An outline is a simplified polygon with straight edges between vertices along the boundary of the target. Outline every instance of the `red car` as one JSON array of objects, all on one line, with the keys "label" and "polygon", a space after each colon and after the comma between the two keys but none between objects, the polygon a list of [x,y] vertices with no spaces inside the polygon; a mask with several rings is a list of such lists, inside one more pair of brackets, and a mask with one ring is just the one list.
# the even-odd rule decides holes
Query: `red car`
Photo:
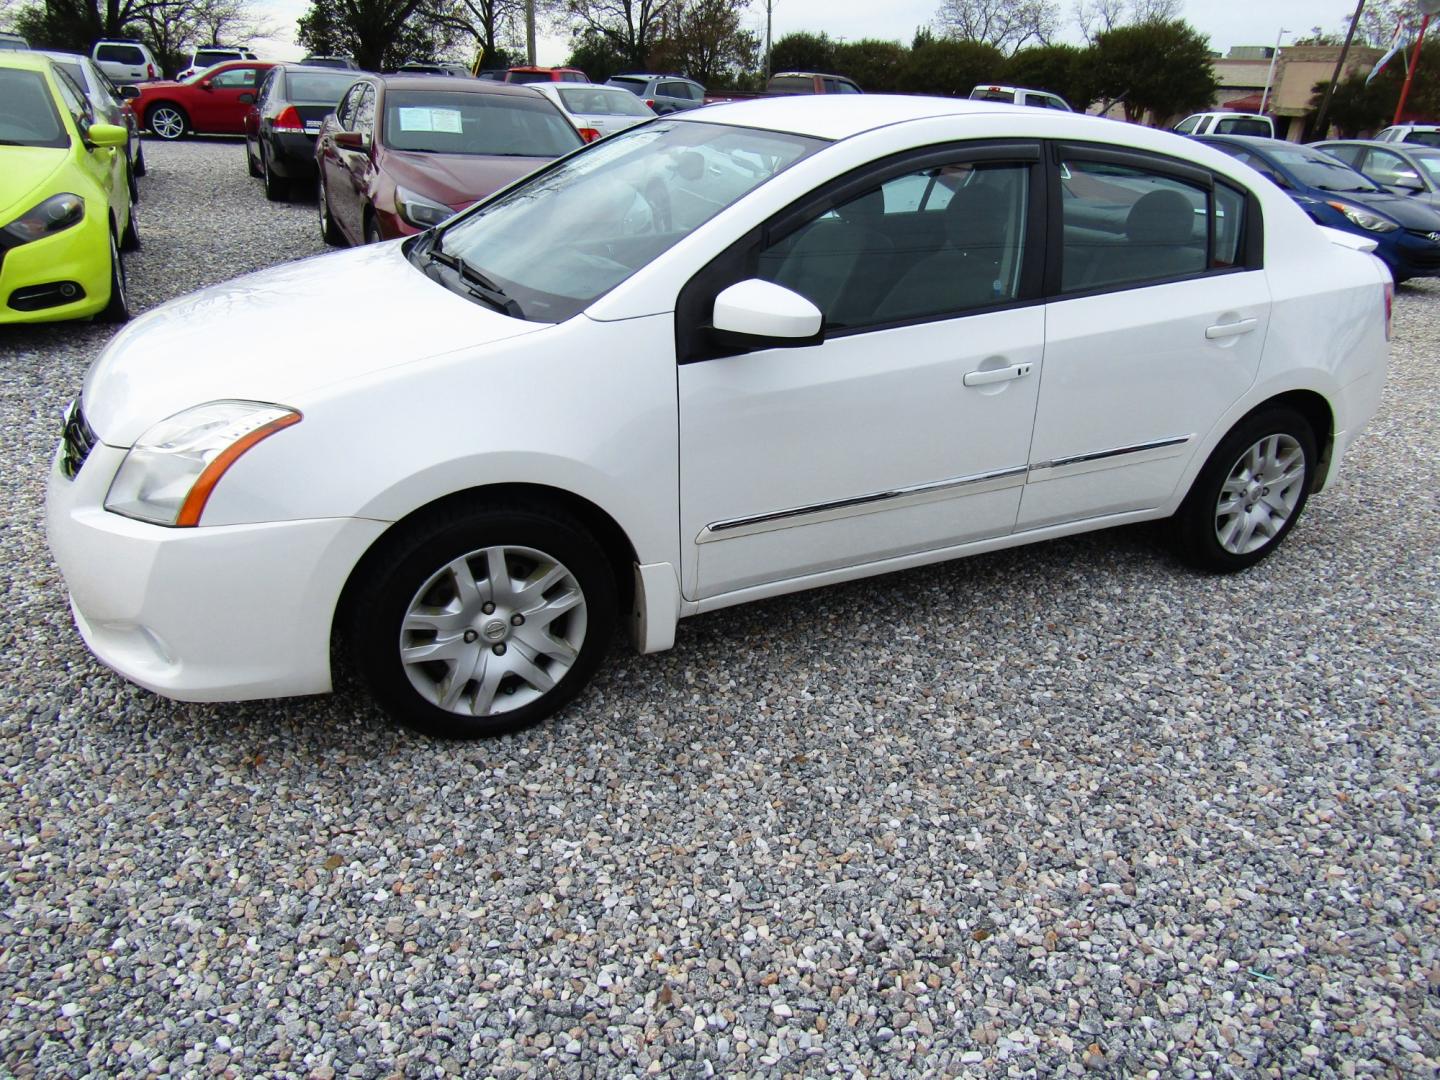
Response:
[{"label": "red car", "polygon": [[479,73],[479,79],[511,83],[560,82],[590,83],[588,76],[579,68],[565,67],[516,66],[506,69],[483,71]]},{"label": "red car", "polygon": [[259,83],[273,66],[271,61],[236,60],[218,64],[180,82],[160,81],[139,84],[139,94],[130,103],[147,128],[160,137],[169,140],[178,139],[188,132],[203,134],[244,134],[246,114],[255,102]]},{"label": "red car", "polygon": [[423,76],[364,77],[349,89],[334,113],[323,121],[316,144],[321,232],[329,244],[360,244],[414,234],[437,224],[544,163],[584,145],[574,127],[548,99],[530,89],[484,81]]}]

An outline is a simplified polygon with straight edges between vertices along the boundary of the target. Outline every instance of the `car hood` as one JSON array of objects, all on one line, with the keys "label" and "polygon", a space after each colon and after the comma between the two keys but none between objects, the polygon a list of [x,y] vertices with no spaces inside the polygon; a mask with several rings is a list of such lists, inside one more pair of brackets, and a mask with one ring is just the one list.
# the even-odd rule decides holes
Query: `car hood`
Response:
[{"label": "car hood", "polygon": [[387,150],[382,166],[397,183],[419,194],[456,209],[462,209],[546,163],[550,158],[533,157],[440,154]]},{"label": "car hood", "polygon": [[12,219],[31,208],[32,198],[51,176],[63,166],[69,154],[69,150],[61,148],[16,146],[12,147],[0,147],[0,225],[8,224]]},{"label": "car hood", "polygon": [[1376,210],[1392,218],[1405,228],[1429,231],[1440,229],[1440,214],[1432,207],[1412,197],[1376,192],[1347,192],[1343,193],[1325,193],[1325,198],[1340,201],[1350,201]]},{"label": "car hood", "polygon": [[307,394],[323,387],[463,348],[471,348],[542,329],[545,325],[514,319],[462,297],[433,282],[406,260],[400,243],[392,242],[316,257],[244,276],[172,301],[131,322],[100,355],[86,376],[83,392],[85,416],[100,439],[111,446],[128,447],[153,423],[197,404],[226,399],[253,400],[305,408]]}]

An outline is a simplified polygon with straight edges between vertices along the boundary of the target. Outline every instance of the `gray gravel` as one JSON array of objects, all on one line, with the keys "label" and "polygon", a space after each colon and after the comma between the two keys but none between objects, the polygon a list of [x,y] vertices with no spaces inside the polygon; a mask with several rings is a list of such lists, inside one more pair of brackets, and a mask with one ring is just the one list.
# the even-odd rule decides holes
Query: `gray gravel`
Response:
[{"label": "gray gravel", "polygon": [[[1342,483],[1316,500],[1281,554],[1239,578],[1205,578],[1177,567],[1144,528],[1083,537],[765,603],[683,623],[676,650],[646,659],[622,654],[563,718],[515,738],[463,746],[431,743],[391,726],[356,695],[217,707],[172,704],[126,684],[91,659],[75,632],[42,534],[42,480],[62,409],[107,331],[85,325],[3,333],[0,343],[0,451],[10,510],[0,530],[4,558],[0,954],[0,1060],[8,1074],[280,1076],[710,1074],[1265,1076],[1432,1076],[1440,1062],[1440,872],[1436,854],[1440,492],[1440,282],[1400,289],[1392,384]],[[150,144],[133,293],[142,304],[319,248],[312,204],[268,205],[235,143]]]}]

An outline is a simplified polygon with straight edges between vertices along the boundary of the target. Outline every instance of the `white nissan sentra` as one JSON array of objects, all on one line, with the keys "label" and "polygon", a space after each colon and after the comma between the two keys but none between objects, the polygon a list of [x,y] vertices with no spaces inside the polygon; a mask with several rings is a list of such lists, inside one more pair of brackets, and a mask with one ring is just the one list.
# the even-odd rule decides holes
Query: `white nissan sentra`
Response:
[{"label": "white nissan sentra", "polygon": [[1169,518],[1181,553],[1204,569],[1240,571],[1274,551],[1327,482],[1377,405],[1387,369],[1390,279],[1364,240],[1316,227],[1284,192],[1232,158],[1172,134],[1093,118],[989,103],[872,96],[771,98],[654,120],[571,154],[419,237],[289,264],[178,299],[131,323],[96,360],[68,417],[49,483],[48,530],[82,636],[102,660],[143,687],[182,700],[219,701],[327,692],[334,646],[392,715],[427,732],[465,737],[509,730],[551,714],[583,689],[625,613],[640,652],[670,648],[679,618],[779,594],[1092,529]]}]

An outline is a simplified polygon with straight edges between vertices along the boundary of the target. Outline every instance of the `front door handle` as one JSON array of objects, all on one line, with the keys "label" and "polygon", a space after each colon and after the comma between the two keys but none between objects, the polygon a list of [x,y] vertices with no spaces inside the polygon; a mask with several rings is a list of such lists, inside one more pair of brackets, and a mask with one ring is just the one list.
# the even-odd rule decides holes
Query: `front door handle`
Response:
[{"label": "front door handle", "polygon": [[1033,366],[1030,362],[997,369],[974,371],[965,374],[963,378],[963,385],[967,387],[981,386],[1020,378],[1029,374]]},{"label": "front door handle", "polygon": [[1227,338],[1244,334],[1253,331],[1258,325],[1257,319],[1249,318],[1230,323],[1218,324],[1207,327],[1205,333],[1206,339],[1213,340]]}]

